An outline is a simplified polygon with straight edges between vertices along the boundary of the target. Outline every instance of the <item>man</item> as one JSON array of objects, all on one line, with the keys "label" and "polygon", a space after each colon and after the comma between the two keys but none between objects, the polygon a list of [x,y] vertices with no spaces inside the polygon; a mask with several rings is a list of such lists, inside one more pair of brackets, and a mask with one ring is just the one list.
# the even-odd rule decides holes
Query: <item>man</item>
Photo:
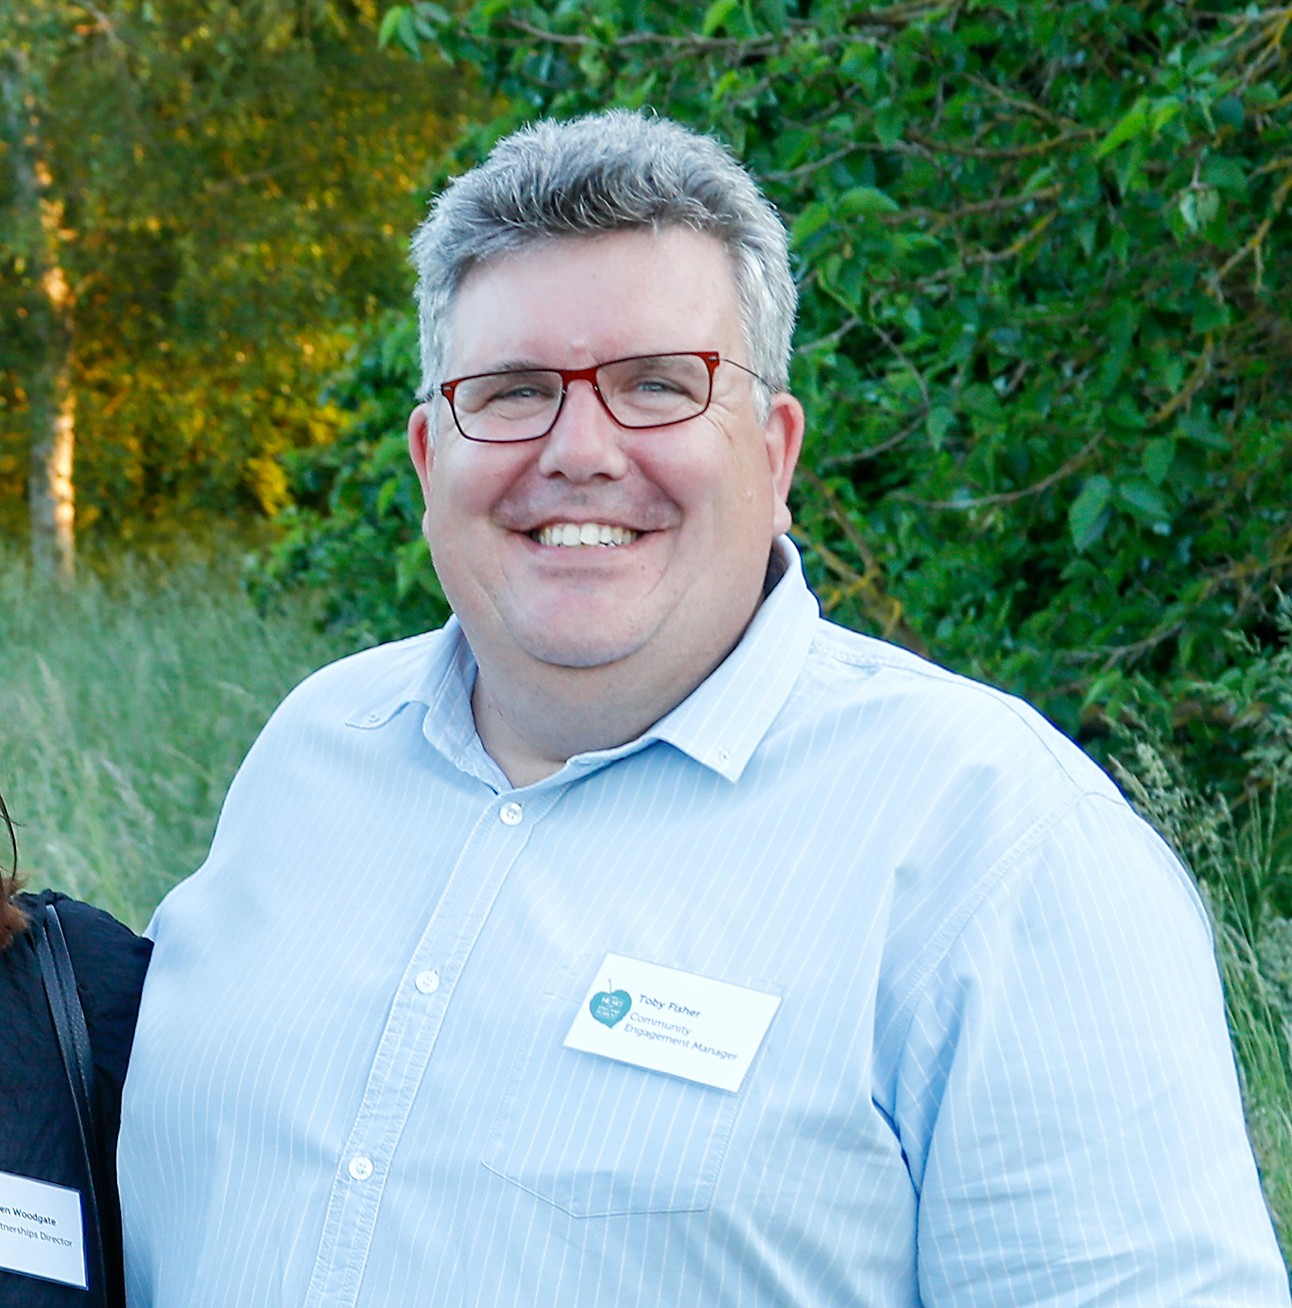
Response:
[{"label": "man", "polygon": [[155,951],[131,1069],[121,1150],[129,1274],[134,1305],[555,1305],[1287,1305],[1287,1284],[1246,1138],[1206,918],[1184,872],[1098,769],[1023,704],[821,620],[785,531],[804,414],[785,388],[794,303],[783,228],[748,176],[716,144],[660,119],[617,112],[518,132],[443,194],[416,239],[425,395],[408,424],[411,455],[425,495],[425,535],[456,618],[440,631],[344,660],[303,683],[268,724],[231,789],[207,864],[158,910]]}]

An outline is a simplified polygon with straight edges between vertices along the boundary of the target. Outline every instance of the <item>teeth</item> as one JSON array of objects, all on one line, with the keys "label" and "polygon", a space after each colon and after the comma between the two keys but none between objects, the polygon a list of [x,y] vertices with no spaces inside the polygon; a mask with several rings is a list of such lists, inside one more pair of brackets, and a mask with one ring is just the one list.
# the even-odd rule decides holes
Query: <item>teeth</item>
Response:
[{"label": "teeth", "polygon": [[539,543],[546,546],[572,547],[579,546],[616,546],[628,544],[637,539],[639,533],[621,527],[592,523],[560,523],[543,527],[534,534]]}]

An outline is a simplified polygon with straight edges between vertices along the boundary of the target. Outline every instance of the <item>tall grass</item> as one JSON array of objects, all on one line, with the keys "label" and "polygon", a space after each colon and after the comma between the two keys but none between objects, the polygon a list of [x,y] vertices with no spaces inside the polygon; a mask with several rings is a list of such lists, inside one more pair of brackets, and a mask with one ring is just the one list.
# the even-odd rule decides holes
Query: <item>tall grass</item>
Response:
[{"label": "tall grass", "polygon": [[[1288,846],[1278,824],[1280,779],[1292,766],[1291,753],[1274,768],[1252,766],[1250,776],[1263,783],[1235,802],[1191,778],[1178,751],[1165,741],[1125,737],[1125,758],[1114,761],[1114,771],[1132,803],[1154,824],[1190,867],[1210,911],[1248,1124],[1265,1191],[1285,1260],[1292,1260],[1292,921],[1281,915],[1291,874],[1281,853]],[[1264,741],[1261,758],[1277,758]]]},{"label": "tall grass", "polygon": [[315,631],[300,600],[267,617],[257,613],[238,585],[237,559],[211,562],[173,548],[167,561],[127,556],[107,571],[91,571],[69,587],[37,583],[20,553],[0,550],[0,787],[20,828],[21,864],[30,887],[50,886],[93,901],[139,929],[166,890],[201,863],[232,773],[265,719],[290,685],[340,652]]}]

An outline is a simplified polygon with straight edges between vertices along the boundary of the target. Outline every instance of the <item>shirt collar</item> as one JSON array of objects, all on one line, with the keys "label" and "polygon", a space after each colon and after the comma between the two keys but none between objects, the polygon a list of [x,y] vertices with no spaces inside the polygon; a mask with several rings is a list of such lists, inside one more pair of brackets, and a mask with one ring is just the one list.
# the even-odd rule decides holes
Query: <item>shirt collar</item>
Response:
[{"label": "shirt collar", "polygon": [[770,589],[735,649],[692,693],[644,734],[642,741],[663,740],[731,781],[736,781],[789,696],[801,672],[814,634],[820,608],[804,580],[799,553],[788,537],[782,536],[775,542],[769,575]]},{"label": "shirt collar", "polygon": [[[694,691],[639,738],[612,749],[577,756],[565,766],[583,772],[660,741],[669,744],[728,779],[737,780],[797,681],[811,643],[820,609],[804,580],[799,553],[787,536],[774,542],[766,595],[735,649]],[[381,728],[409,704],[421,704],[427,709],[423,730],[427,740],[460,769],[495,784],[503,775],[483,749],[475,728],[470,701],[477,665],[457,618],[452,616],[441,630],[400,643],[410,657],[399,661],[381,687],[346,720],[350,726],[362,729]]]}]

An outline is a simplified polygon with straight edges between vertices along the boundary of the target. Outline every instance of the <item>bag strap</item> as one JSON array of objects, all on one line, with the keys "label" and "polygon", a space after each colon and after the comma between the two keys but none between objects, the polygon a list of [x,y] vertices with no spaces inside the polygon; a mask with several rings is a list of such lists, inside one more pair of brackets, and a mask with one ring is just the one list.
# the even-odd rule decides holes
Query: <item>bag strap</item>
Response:
[{"label": "bag strap", "polygon": [[73,965],[55,905],[46,903],[43,913],[32,924],[39,965],[61,1057],[73,1098],[85,1167],[86,1185],[85,1200],[88,1242],[92,1244],[99,1286],[107,1293],[95,1179],[98,1133],[92,1095],[94,1080],[93,1057],[83,1009],[79,997]]}]

